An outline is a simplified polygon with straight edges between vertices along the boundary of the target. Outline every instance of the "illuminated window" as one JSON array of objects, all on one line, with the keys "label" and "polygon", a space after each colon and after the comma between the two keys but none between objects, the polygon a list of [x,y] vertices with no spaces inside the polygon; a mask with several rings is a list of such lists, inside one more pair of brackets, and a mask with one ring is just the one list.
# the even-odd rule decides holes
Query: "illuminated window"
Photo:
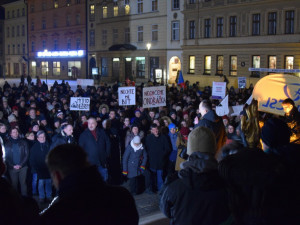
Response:
[{"label": "illuminated window", "polygon": [[152,25],[152,41],[158,41],[158,25],[156,24],[157,25]]},{"label": "illuminated window", "polygon": [[103,6],[102,10],[103,12],[103,18],[107,18],[107,6]]},{"label": "illuminated window", "polygon": [[48,61],[43,61],[41,62],[42,74],[43,76],[48,75],[49,68],[48,65]]},{"label": "illuminated window", "polygon": [[142,42],[143,40],[143,26],[138,26],[138,42]]},{"label": "illuminated window", "polygon": [[217,72],[216,70],[217,75],[223,75],[224,65],[224,57],[225,56],[219,55],[217,57]]},{"label": "illuminated window", "polygon": [[127,5],[125,5],[125,15],[129,15],[130,13],[130,7],[127,3]]},{"label": "illuminated window", "polygon": [[272,69],[276,69],[277,67],[277,57],[275,56],[269,56],[269,68]]},{"label": "illuminated window", "polygon": [[211,56],[205,56],[204,67],[204,74],[206,75],[210,75],[211,73]]},{"label": "illuminated window", "polygon": [[115,17],[118,16],[118,8],[119,10],[118,6],[114,6],[113,11],[113,13]]},{"label": "illuminated window", "polygon": [[89,15],[90,21],[94,21],[95,19],[95,5],[93,4],[91,5],[90,6]]},{"label": "illuminated window", "polygon": [[61,73],[61,66],[59,61],[54,61],[53,64],[53,75],[59,76]]},{"label": "illuminated window", "polygon": [[285,56],[285,69],[293,69],[294,61],[294,56]]},{"label": "illuminated window", "polygon": [[136,71],[137,77],[145,77],[145,57],[136,57]]},{"label": "illuminated window", "polygon": [[35,76],[36,74],[36,61],[32,61],[31,64],[31,69],[30,74]]},{"label": "illuminated window", "polygon": [[68,61],[68,76],[76,77],[80,76],[81,64],[81,62],[79,61]]},{"label": "illuminated window", "polygon": [[[260,68],[260,58],[261,60],[260,56],[256,55],[252,56],[252,68]],[[251,74],[251,76],[255,77],[259,77],[260,76],[260,72],[258,71],[252,71]]]},{"label": "illuminated window", "polygon": [[54,0],[54,8],[58,8],[58,0]]},{"label": "illuminated window", "polygon": [[189,56],[189,72],[190,74],[194,74],[195,72],[195,56]]},{"label": "illuminated window", "polygon": [[138,14],[143,13],[143,0],[137,0],[137,12]]},{"label": "illuminated window", "polygon": [[230,56],[230,75],[232,76],[236,76],[237,74],[237,56]]}]

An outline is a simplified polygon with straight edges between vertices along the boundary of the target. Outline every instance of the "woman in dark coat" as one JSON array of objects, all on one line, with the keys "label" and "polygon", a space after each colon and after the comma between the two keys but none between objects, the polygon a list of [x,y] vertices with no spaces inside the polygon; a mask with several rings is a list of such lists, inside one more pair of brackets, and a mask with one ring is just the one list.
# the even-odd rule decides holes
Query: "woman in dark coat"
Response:
[{"label": "woman in dark coat", "polygon": [[145,168],[147,160],[147,155],[142,143],[141,144],[141,139],[139,136],[135,136],[126,149],[123,158],[123,175],[127,176],[129,178],[130,186],[130,190],[132,194],[137,194],[140,192],[142,184],[141,183],[140,175],[142,175],[145,170]]}]

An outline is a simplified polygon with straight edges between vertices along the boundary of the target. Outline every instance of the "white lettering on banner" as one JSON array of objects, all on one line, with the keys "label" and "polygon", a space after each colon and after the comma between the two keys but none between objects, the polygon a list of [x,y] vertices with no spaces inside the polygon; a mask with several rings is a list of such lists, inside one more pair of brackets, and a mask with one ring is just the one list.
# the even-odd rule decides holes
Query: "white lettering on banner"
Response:
[{"label": "white lettering on banner", "polygon": [[135,87],[119,87],[118,90],[119,105],[135,105],[136,103],[136,98],[135,94],[136,92]]},{"label": "white lettering on banner", "polygon": [[146,108],[153,107],[166,106],[166,87],[164,86],[157,86],[155,87],[148,87],[143,89],[143,107]]},{"label": "white lettering on banner", "polygon": [[70,110],[75,111],[89,111],[90,109],[90,98],[80,97],[71,97],[70,102]]}]

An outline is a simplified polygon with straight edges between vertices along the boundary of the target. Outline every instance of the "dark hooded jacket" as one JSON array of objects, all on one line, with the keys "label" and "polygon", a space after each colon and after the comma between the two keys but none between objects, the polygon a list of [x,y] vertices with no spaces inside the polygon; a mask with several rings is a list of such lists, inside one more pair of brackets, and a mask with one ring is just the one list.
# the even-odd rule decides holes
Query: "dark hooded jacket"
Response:
[{"label": "dark hooded jacket", "polygon": [[64,144],[69,144],[67,143],[71,144],[75,143],[75,141],[73,137],[74,136],[67,136],[63,130],[61,132],[53,136],[52,141],[52,143],[50,147],[50,150],[54,149],[56,146]]},{"label": "dark hooded jacket", "polygon": [[187,225],[217,225],[227,220],[230,214],[228,206],[227,193],[226,195],[225,185],[220,177],[219,177],[217,169],[217,162],[214,158],[214,156],[206,153],[195,152],[190,156],[189,161],[182,164],[184,168],[178,172],[178,176],[170,182],[168,178],[162,191],[162,196],[160,202],[160,209],[167,217],[171,219],[170,224]]}]

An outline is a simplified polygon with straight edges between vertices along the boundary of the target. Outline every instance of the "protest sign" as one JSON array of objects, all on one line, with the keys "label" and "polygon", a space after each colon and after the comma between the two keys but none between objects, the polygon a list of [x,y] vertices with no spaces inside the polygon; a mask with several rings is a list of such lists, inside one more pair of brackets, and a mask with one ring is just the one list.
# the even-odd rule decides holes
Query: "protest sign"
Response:
[{"label": "protest sign", "polygon": [[86,86],[94,86],[94,80],[92,79],[77,79],[77,85]]},{"label": "protest sign", "polygon": [[242,89],[246,88],[246,77],[238,77],[238,88]]},{"label": "protest sign", "polygon": [[135,87],[119,87],[118,89],[118,93],[119,105],[122,106],[131,105],[135,105],[136,103],[136,97],[135,93],[136,93]]},{"label": "protest sign", "polygon": [[243,111],[244,105],[239,105],[235,106],[232,106],[232,108],[233,112],[229,115],[232,116],[239,116],[242,111]]},{"label": "protest sign", "polygon": [[226,82],[213,82],[212,89],[212,98],[215,99],[224,99],[226,94]]},{"label": "protest sign", "polygon": [[228,94],[217,107],[216,105],[216,113],[218,116],[222,116],[227,115],[229,114],[228,99]]},{"label": "protest sign", "polygon": [[90,109],[90,98],[84,97],[71,97],[70,100],[70,110],[75,111],[89,111]]},{"label": "protest sign", "polygon": [[162,106],[166,106],[166,87],[164,86],[156,86],[152,87],[149,87],[143,88],[143,107],[146,108],[157,107]]}]

